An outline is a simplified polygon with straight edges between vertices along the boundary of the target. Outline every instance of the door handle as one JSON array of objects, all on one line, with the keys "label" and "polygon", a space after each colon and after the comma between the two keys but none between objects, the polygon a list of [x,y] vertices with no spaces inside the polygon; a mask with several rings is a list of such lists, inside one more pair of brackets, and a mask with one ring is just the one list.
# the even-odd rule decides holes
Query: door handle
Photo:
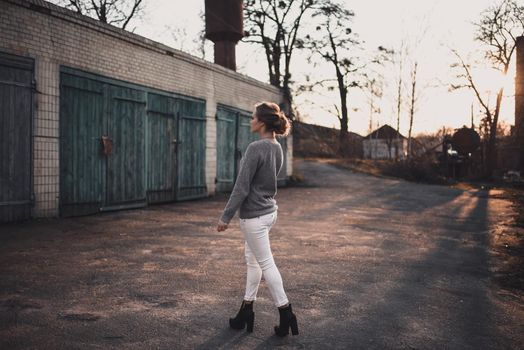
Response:
[{"label": "door handle", "polygon": [[108,156],[112,154],[112,139],[107,136],[108,135],[103,135],[101,138],[102,147],[102,151],[104,155]]}]

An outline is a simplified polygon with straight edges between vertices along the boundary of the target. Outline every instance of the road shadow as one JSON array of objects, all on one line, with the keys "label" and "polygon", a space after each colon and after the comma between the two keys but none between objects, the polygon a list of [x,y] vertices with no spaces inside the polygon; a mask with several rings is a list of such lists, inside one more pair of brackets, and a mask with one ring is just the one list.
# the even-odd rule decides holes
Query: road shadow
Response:
[{"label": "road shadow", "polygon": [[230,349],[235,348],[245,342],[250,335],[245,330],[239,331],[228,328],[222,328],[210,337],[204,342],[195,347],[196,350],[221,349]]},{"label": "road shadow", "polygon": [[[388,348],[415,348],[492,349],[506,348],[508,340],[492,325],[494,320],[490,319],[493,306],[488,295],[489,259],[488,250],[489,246],[487,210],[488,199],[478,196],[473,208],[466,209],[461,221],[446,223],[442,234],[435,235],[435,245],[422,259],[403,261],[390,260],[391,266],[383,266],[379,277],[384,277],[388,283],[371,278],[371,283],[352,281],[341,288],[348,291],[348,295],[333,298],[329,310],[335,311],[334,315],[326,311],[327,323],[321,317],[312,323],[322,324],[322,328],[315,329],[323,339],[333,339],[332,343],[326,343],[326,347],[341,348],[339,344],[355,344],[357,348],[383,349]],[[364,269],[362,275],[373,275],[378,271]],[[450,210],[460,211],[465,209],[450,203]],[[352,305],[355,299],[359,305]],[[373,293],[371,297],[364,296]]]}]

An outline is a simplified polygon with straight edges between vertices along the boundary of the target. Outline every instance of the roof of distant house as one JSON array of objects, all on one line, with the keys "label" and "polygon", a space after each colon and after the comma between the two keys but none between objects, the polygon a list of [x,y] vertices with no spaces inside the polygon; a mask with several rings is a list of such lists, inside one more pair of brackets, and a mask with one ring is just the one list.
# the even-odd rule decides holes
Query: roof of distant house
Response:
[{"label": "roof of distant house", "polygon": [[[296,131],[302,131],[306,132],[306,130],[309,131],[315,130],[323,132],[327,134],[339,135],[340,131],[340,129],[333,128],[312,124],[307,123],[303,122],[295,121],[293,123],[293,127],[294,127]],[[363,136],[359,134],[354,132],[348,131],[348,137],[351,138],[359,139],[359,140],[363,139]]]},{"label": "roof of distant house", "polygon": [[387,124],[386,124],[375,130],[365,137],[364,139],[394,139],[398,138],[405,139],[406,137],[399,133],[392,127]]}]

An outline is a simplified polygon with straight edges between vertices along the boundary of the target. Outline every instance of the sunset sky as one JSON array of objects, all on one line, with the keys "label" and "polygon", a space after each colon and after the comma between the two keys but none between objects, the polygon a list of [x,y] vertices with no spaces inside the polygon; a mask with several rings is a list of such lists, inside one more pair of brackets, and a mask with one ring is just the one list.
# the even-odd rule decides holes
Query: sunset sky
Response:
[{"label": "sunset sky", "polygon": [[[471,106],[473,102],[475,125],[481,119],[480,110],[470,91],[465,90],[448,92],[449,83],[455,81],[449,67],[455,60],[449,49],[455,48],[466,57],[470,54],[479,56],[479,48],[474,41],[474,27],[472,23],[478,19],[482,10],[493,4],[493,0],[439,0],[431,1],[409,0],[383,1],[375,0],[346,1],[347,7],[355,12],[352,28],[363,42],[363,49],[370,52],[378,46],[397,47],[402,39],[408,42],[414,41],[418,34],[425,31],[422,43],[412,46],[411,58],[417,58],[420,80],[416,83],[422,88],[414,123],[414,133],[435,131],[442,126],[457,127],[471,123]],[[143,18],[135,23],[135,33],[177,48],[191,51],[195,47],[191,40],[201,28],[199,12],[204,10],[204,1],[150,0],[147,5]],[[336,97],[307,96],[301,95],[295,101],[306,122],[327,126],[339,126],[337,118],[324,111],[325,107],[337,102]],[[262,50],[241,42],[237,47],[237,64],[239,72],[267,82],[267,69]],[[369,124],[369,108],[361,91],[351,90],[348,100],[350,109],[349,130],[367,135]],[[387,123],[395,127],[396,117],[394,98],[396,70],[390,68],[384,77],[387,83],[384,96],[380,103],[381,113],[374,116],[373,125]],[[513,124],[513,81],[515,72],[513,66],[505,83],[506,88],[501,117],[502,123]],[[293,80],[304,81],[306,74],[310,74],[313,69],[305,60],[305,56],[298,53],[293,59]],[[481,69],[476,73],[480,84],[487,89],[492,88],[494,82],[502,82],[501,78],[486,69]],[[401,118],[401,133],[407,135],[408,123],[407,106],[404,106]],[[327,67],[314,69],[323,76],[333,76],[333,68]],[[207,60],[213,60],[212,43],[208,43]],[[175,39],[177,30],[187,39]]]}]

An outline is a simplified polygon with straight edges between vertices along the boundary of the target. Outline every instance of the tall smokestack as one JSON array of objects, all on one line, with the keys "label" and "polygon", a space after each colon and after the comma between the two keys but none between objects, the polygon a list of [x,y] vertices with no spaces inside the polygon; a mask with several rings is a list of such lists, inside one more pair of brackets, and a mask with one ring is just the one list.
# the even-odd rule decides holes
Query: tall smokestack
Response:
[{"label": "tall smokestack", "polygon": [[517,37],[516,46],[516,67],[515,90],[515,127],[514,132],[516,145],[518,148],[518,160],[519,162],[518,167],[520,170],[524,170],[524,36]]},{"label": "tall smokestack", "polygon": [[236,71],[236,65],[235,48],[237,43],[243,36],[243,0],[205,0],[205,6],[206,38],[214,42],[214,59],[215,63],[225,67]]}]

